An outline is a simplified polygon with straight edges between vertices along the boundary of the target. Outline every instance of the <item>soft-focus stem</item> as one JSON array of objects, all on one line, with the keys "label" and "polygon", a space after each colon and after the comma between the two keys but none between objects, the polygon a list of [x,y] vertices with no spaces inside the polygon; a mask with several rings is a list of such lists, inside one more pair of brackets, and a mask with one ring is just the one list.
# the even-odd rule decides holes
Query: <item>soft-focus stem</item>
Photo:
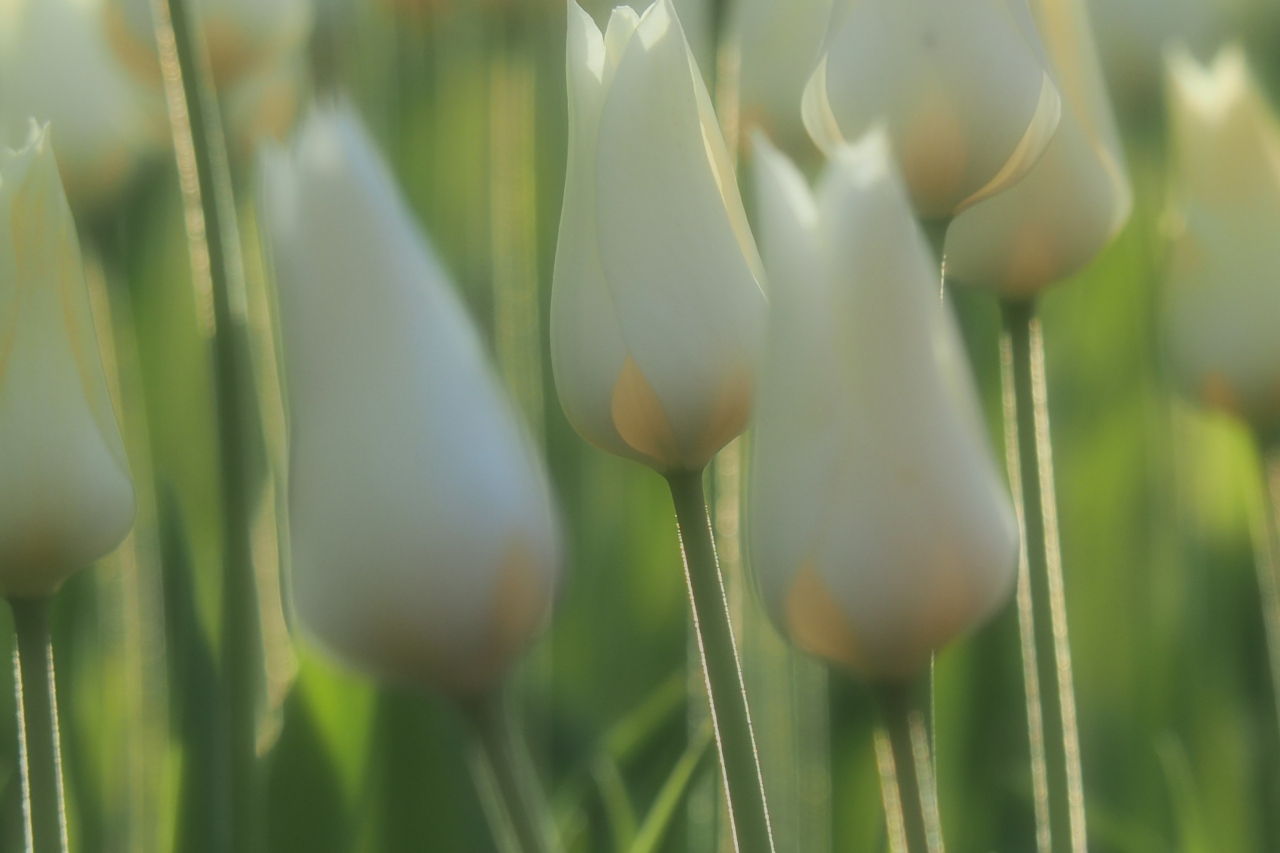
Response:
[{"label": "soft-focus stem", "polygon": [[723,579],[719,567],[704,493],[702,472],[672,472],[667,478],[673,497],[698,647],[701,655],[712,720],[729,807],[729,818],[737,853],[773,853],[774,848],[758,754],[756,748],[740,661],[732,627]]},{"label": "soft-focus stem", "polygon": [[562,853],[555,836],[547,802],[529,763],[523,742],[516,730],[505,703],[499,693],[474,702],[464,708],[474,739],[471,766],[475,784],[500,853]]},{"label": "soft-focus stem", "polygon": [[940,294],[945,286],[945,250],[946,236],[952,220],[951,218],[921,220],[920,224],[932,251],[934,260],[939,267]]},{"label": "soft-focus stem", "polygon": [[21,770],[23,789],[24,814],[27,820],[27,846],[31,853],[65,853],[67,845],[55,683],[50,624],[51,597],[11,600],[17,643],[15,658]]},{"label": "soft-focus stem", "polygon": [[227,736],[231,812],[228,819],[231,849],[239,853],[256,853],[259,841],[260,801],[256,729],[257,703],[261,677],[261,633],[250,539],[251,509],[244,379],[251,375],[247,352],[236,332],[237,320],[232,311],[232,287],[238,283],[237,295],[244,295],[235,210],[225,142],[202,30],[191,0],[153,0],[157,41],[187,214],[189,248],[197,290],[205,290],[212,310],[212,343],[219,450],[223,549],[221,636],[221,696]]},{"label": "soft-focus stem", "polygon": [[1022,528],[1024,572],[1022,581],[1030,592],[1020,596],[1019,618],[1030,644],[1023,642],[1033,778],[1044,802],[1037,803],[1039,846],[1042,853],[1085,853],[1086,831],[1081,767],[1058,531],[1044,366],[1043,339],[1034,301],[1003,300],[1002,366],[1005,373],[1006,438],[1017,450],[1009,454],[1010,479]]},{"label": "soft-focus stem", "polygon": [[882,731],[877,734],[877,748],[888,837],[892,853],[944,853],[929,737],[925,725],[928,678],[919,685],[887,683],[878,686],[877,691],[882,719]]},{"label": "soft-focus stem", "polygon": [[1261,444],[1260,448],[1263,479],[1264,517],[1262,526],[1263,536],[1256,565],[1266,633],[1274,699],[1276,706],[1277,720],[1280,721],[1280,443]]}]

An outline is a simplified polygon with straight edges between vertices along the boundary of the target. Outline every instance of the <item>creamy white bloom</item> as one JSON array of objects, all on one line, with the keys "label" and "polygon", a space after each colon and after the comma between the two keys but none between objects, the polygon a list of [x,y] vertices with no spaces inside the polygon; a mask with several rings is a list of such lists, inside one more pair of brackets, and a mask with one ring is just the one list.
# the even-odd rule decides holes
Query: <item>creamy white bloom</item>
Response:
[{"label": "creamy white bloom", "polygon": [[34,127],[26,146],[18,151],[0,150],[0,334],[0,596],[35,597],[52,594],[66,578],[113,550],[131,529],[135,510],[133,486],[100,355],[75,225],[63,190],[47,128]]},{"label": "creamy white bloom", "polygon": [[585,439],[608,451],[641,461],[661,471],[699,469],[745,428],[749,416],[768,309],[760,284],[762,272],[722,136],[707,93],[669,0],[659,0],[640,17],[627,7],[616,8],[603,37],[590,17],[574,2],[569,2],[568,67],[570,114],[569,158],[552,293],[551,346],[557,389],[567,418]]},{"label": "creamy white bloom", "polygon": [[774,140],[794,144],[805,136],[801,112],[801,101],[805,87],[821,55],[832,11],[833,0],[741,0],[734,6],[730,28],[738,42],[741,122],[744,128],[759,127],[766,129]]},{"label": "creamy white bloom", "polygon": [[166,107],[159,93],[137,82],[115,58],[102,27],[103,5],[101,0],[10,0],[0,5],[0,132],[4,143],[17,144],[25,137],[31,117],[52,124],[60,169],[68,196],[78,209],[107,199],[126,183],[143,157],[160,149],[167,141]]},{"label": "creamy white bloom", "polygon": [[305,58],[298,54],[289,54],[275,65],[250,73],[226,90],[221,99],[227,135],[242,156],[250,156],[260,142],[283,142],[295,127],[303,99],[307,92],[307,75]]},{"label": "creamy white bloom", "polygon": [[1120,103],[1140,110],[1160,95],[1164,52],[1171,44],[1185,45],[1200,55],[1210,55],[1231,28],[1231,6],[1241,5],[1235,0],[1090,0],[1090,9],[1106,74],[1113,93]]},{"label": "creamy white bloom", "polygon": [[[276,64],[287,54],[300,50],[310,35],[314,13],[311,0],[196,0],[204,28],[215,84],[221,88],[235,83],[245,75]],[[108,7],[106,25],[114,46],[125,61],[146,79],[159,83],[159,72],[150,0],[106,0]]]},{"label": "creamy white bloom", "polygon": [[1050,140],[1059,120],[1060,98],[1050,76],[1026,0],[837,0],[824,55],[804,93],[803,120],[815,142],[826,152],[862,134],[878,122],[885,122],[916,211],[925,220],[946,220],[963,209],[1014,184],[1036,163]]},{"label": "creamy white bloom", "polygon": [[546,621],[561,567],[560,533],[545,472],[488,361],[476,332],[360,123],[348,108],[319,110],[306,121],[291,154],[276,150],[263,156],[263,205],[277,277],[290,418],[290,502],[294,600],[300,620],[328,648],[377,675],[440,689],[459,699],[494,689],[513,659]]},{"label": "creamy white bloom", "polygon": [[1084,0],[1032,0],[1031,6],[1047,55],[1053,79],[1062,96],[1061,123],[1043,156],[1019,183],[963,212],[947,232],[946,261],[948,279],[1015,297],[1027,297],[1085,267],[1120,231],[1132,210],[1132,193],[1126,174],[1123,151],[1097,56]]},{"label": "creamy white bloom", "polygon": [[1242,50],[1224,50],[1210,68],[1201,67],[1185,53],[1174,53],[1168,61],[1173,154],[1174,240],[1166,280],[1165,334],[1175,378],[1194,396],[1239,414],[1259,429],[1280,429],[1280,123],[1250,74]]},{"label": "creamy white bloom", "polygon": [[885,135],[878,129],[855,146],[836,149],[815,198],[794,166],[761,136],[755,140],[762,249],[771,284],[771,321],[768,355],[755,428],[748,511],[750,560],[764,600],[777,624],[803,648],[871,680],[907,680],[927,664],[930,654],[987,618],[1011,593],[1017,554],[1016,520],[983,429],[976,393],[957,329],[947,306],[939,300],[932,255],[914,219]]}]

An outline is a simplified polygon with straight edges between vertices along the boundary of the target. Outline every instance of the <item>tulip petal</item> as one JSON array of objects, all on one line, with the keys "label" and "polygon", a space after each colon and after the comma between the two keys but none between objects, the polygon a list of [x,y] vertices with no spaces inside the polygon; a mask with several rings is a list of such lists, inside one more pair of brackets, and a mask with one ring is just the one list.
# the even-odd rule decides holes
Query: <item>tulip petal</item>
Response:
[{"label": "tulip petal", "polygon": [[721,134],[710,112],[710,101],[668,0],[659,0],[645,14],[622,56],[602,111],[598,141],[596,214],[600,257],[628,351],[667,413],[681,456],[665,461],[670,466],[698,468],[745,426],[745,420],[715,434],[707,432],[719,411],[745,410],[739,402],[723,403],[756,367],[766,304],[758,282],[758,262]]},{"label": "tulip petal", "polygon": [[66,577],[114,549],[131,527],[135,509],[132,483],[100,356],[74,222],[64,194],[46,125],[21,151],[0,154],[0,235],[0,304],[5,327],[0,330],[0,475],[0,594],[31,597],[51,594]]}]

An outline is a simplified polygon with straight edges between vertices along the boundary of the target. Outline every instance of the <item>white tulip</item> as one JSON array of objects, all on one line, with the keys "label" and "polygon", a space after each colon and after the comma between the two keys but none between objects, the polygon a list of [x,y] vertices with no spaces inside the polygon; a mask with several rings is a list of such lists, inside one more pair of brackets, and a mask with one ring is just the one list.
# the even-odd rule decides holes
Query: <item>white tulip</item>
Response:
[{"label": "white tulip", "polygon": [[741,0],[734,8],[731,30],[739,41],[739,90],[743,128],[762,127],[776,140],[794,142],[805,137],[800,105],[804,89],[820,57],[832,12],[833,0]]},{"label": "white tulip", "polygon": [[1230,27],[1230,3],[1226,0],[1089,0],[1103,62],[1112,91],[1120,102],[1138,108],[1158,97],[1162,76],[1163,52],[1172,44],[1184,45],[1206,56],[1215,49]]},{"label": "white tulip", "polygon": [[491,690],[548,616],[561,565],[560,534],[545,472],[487,360],[476,331],[361,125],[348,108],[320,110],[307,120],[291,153],[275,150],[263,156],[263,206],[276,268],[290,416],[290,503],[295,605],[302,623],[333,652],[381,676],[440,689],[457,698],[474,698]]},{"label": "white tulip", "polygon": [[1084,0],[1032,0],[1032,8],[1047,54],[1052,75],[1063,99],[1061,124],[1041,159],[1019,183],[963,212],[948,229],[946,248],[947,277],[964,284],[993,290],[1007,297],[1028,297],[1086,267],[1119,232],[1132,210],[1132,193],[1126,174],[1123,151],[1097,56]]},{"label": "white tulip", "polygon": [[[197,0],[196,5],[202,22],[215,84],[220,88],[234,84],[247,74],[278,64],[286,55],[301,50],[310,34],[314,15],[312,0]],[[108,7],[107,26],[116,49],[129,65],[148,80],[159,83],[159,75],[151,0],[106,0]]]},{"label": "white tulip", "polygon": [[551,336],[553,366],[560,399],[569,421],[589,441],[610,452],[645,462],[659,471],[698,470],[747,426],[765,328],[766,301],[760,286],[762,273],[725,145],[708,96],[669,0],[659,0],[640,17],[627,7],[616,8],[604,36],[577,3],[569,3],[568,68],[570,111],[569,158],[552,293]]},{"label": "white tulip", "polygon": [[25,598],[52,595],[66,578],[113,550],[131,529],[135,510],[133,486],[100,355],[75,227],[55,162],[48,126],[33,127],[27,145],[19,151],[0,151],[0,287],[0,595]]},{"label": "white tulip", "polygon": [[1280,123],[1249,73],[1243,51],[1233,48],[1223,51],[1211,67],[1203,68],[1183,52],[1171,55],[1169,65],[1172,134],[1175,237],[1166,280],[1165,333],[1174,371],[1182,386],[1205,401],[1237,413],[1258,428],[1271,431],[1280,427]]},{"label": "white tulip", "polygon": [[105,200],[126,184],[141,159],[165,145],[168,131],[164,102],[159,93],[137,82],[117,60],[106,39],[102,23],[103,8],[101,0],[11,0],[0,8],[0,133],[8,144],[23,141],[31,117],[53,124],[59,164],[67,193],[78,210]]},{"label": "white tulip", "polygon": [[777,624],[804,649],[874,681],[908,680],[928,663],[930,654],[989,617],[1011,592],[1018,552],[1015,516],[988,444],[962,344],[948,307],[938,299],[937,274],[881,129],[854,146],[836,149],[815,198],[794,166],[762,137],[755,139],[762,247],[773,293],[769,348],[755,432],[748,512],[750,558],[764,600]]},{"label": "white tulip", "polygon": [[805,91],[803,109],[804,123],[818,146],[827,152],[884,121],[917,212],[924,220],[945,221],[967,207],[1014,184],[1037,162],[1057,127],[1061,100],[1050,76],[1026,0],[837,0],[824,55]]}]

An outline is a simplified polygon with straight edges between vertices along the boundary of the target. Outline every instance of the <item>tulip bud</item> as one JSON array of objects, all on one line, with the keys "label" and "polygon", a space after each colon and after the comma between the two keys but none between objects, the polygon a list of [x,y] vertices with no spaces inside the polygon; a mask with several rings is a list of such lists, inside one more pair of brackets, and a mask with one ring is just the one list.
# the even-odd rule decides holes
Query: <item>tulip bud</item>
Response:
[{"label": "tulip bud", "polygon": [[48,126],[33,127],[30,139],[20,151],[0,151],[0,294],[0,512],[0,596],[26,598],[49,596],[71,575],[113,550],[131,529],[135,510],[133,485],[101,361],[75,227],[53,155]]},{"label": "tulip bud", "polygon": [[748,512],[750,556],[761,594],[777,625],[802,648],[856,674],[878,681],[908,680],[929,662],[930,654],[991,615],[1012,591],[1017,552],[1016,519],[985,436],[974,387],[957,328],[939,293],[932,259],[892,160],[889,139],[879,128],[855,146],[836,149],[815,198],[794,166],[762,137],[755,139],[762,247],[773,295],[769,345],[755,432]]},{"label": "tulip bud", "polygon": [[627,7],[616,8],[604,36],[577,3],[569,3],[568,62],[570,149],[552,293],[551,320],[552,360],[559,396],[568,419],[585,439],[612,453],[639,460],[662,472],[699,469],[747,426],[768,308],[760,284],[762,273],[727,152],[708,95],[669,0],[659,0],[640,17]]},{"label": "tulip bud", "polygon": [[1172,126],[1175,235],[1166,280],[1165,331],[1175,377],[1188,392],[1209,404],[1234,412],[1262,431],[1280,430],[1280,236],[1280,123],[1250,75],[1242,50],[1225,49],[1210,68],[1201,67],[1185,53],[1174,53],[1169,60],[1170,113]]},{"label": "tulip bud", "polygon": [[1041,156],[1058,124],[1061,100],[1046,67],[1041,46],[1025,0],[837,0],[824,54],[805,91],[803,109],[804,123],[818,146],[827,152],[884,121],[918,215],[927,220],[947,220],[969,206],[1016,183]]},{"label": "tulip bud", "polygon": [[948,229],[946,248],[947,277],[964,284],[993,290],[1007,297],[1028,297],[1084,268],[1120,231],[1132,210],[1132,194],[1126,175],[1123,152],[1096,53],[1084,0],[1032,0],[1032,8],[1047,54],[1054,81],[1063,98],[1061,122],[1042,158],[1019,183],[963,212]]},{"label": "tulip bud", "polygon": [[[234,84],[247,74],[273,65],[305,44],[313,24],[313,8],[310,0],[197,0],[215,84],[220,88]],[[113,45],[126,63],[146,80],[160,83],[151,0],[108,0],[108,14],[106,22]]]},{"label": "tulip bud", "polygon": [[793,142],[805,138],[800,106],[804,89],[820,57],[832,10],[832,0],[742,0],[736,5],[731,25],[739,45],[739,94],[743,128],[763,127],[775,140]]},{"label": "tulip bud", "polygon": [[514,658],[546,620],[560,569],[561,541],[546,475],[484,354],[480,340],[433,252],[424,240],[358,119],[346,108],[319,110],[307,120],[291,153],[273,150],[263,158],[263,207],[277,274],[290,418],[290,503],[295,605],[302,623],[333,651],[380,676],[441,689],[457,699],[475,698],[495,688]]},{"label": "tulip bud", "polygon": [[137,83],[117,61],[105,39],[101,23],[102,5],[98,0],[18,0],[0,13],[0,131],[7,143],[24,139],[31,117],[54,125],[58,162],[68,197],[77,209],[91,207],[109,198],[126,184],[140,160],[166,144],[168,128],[164,102],[159,93]]}]

